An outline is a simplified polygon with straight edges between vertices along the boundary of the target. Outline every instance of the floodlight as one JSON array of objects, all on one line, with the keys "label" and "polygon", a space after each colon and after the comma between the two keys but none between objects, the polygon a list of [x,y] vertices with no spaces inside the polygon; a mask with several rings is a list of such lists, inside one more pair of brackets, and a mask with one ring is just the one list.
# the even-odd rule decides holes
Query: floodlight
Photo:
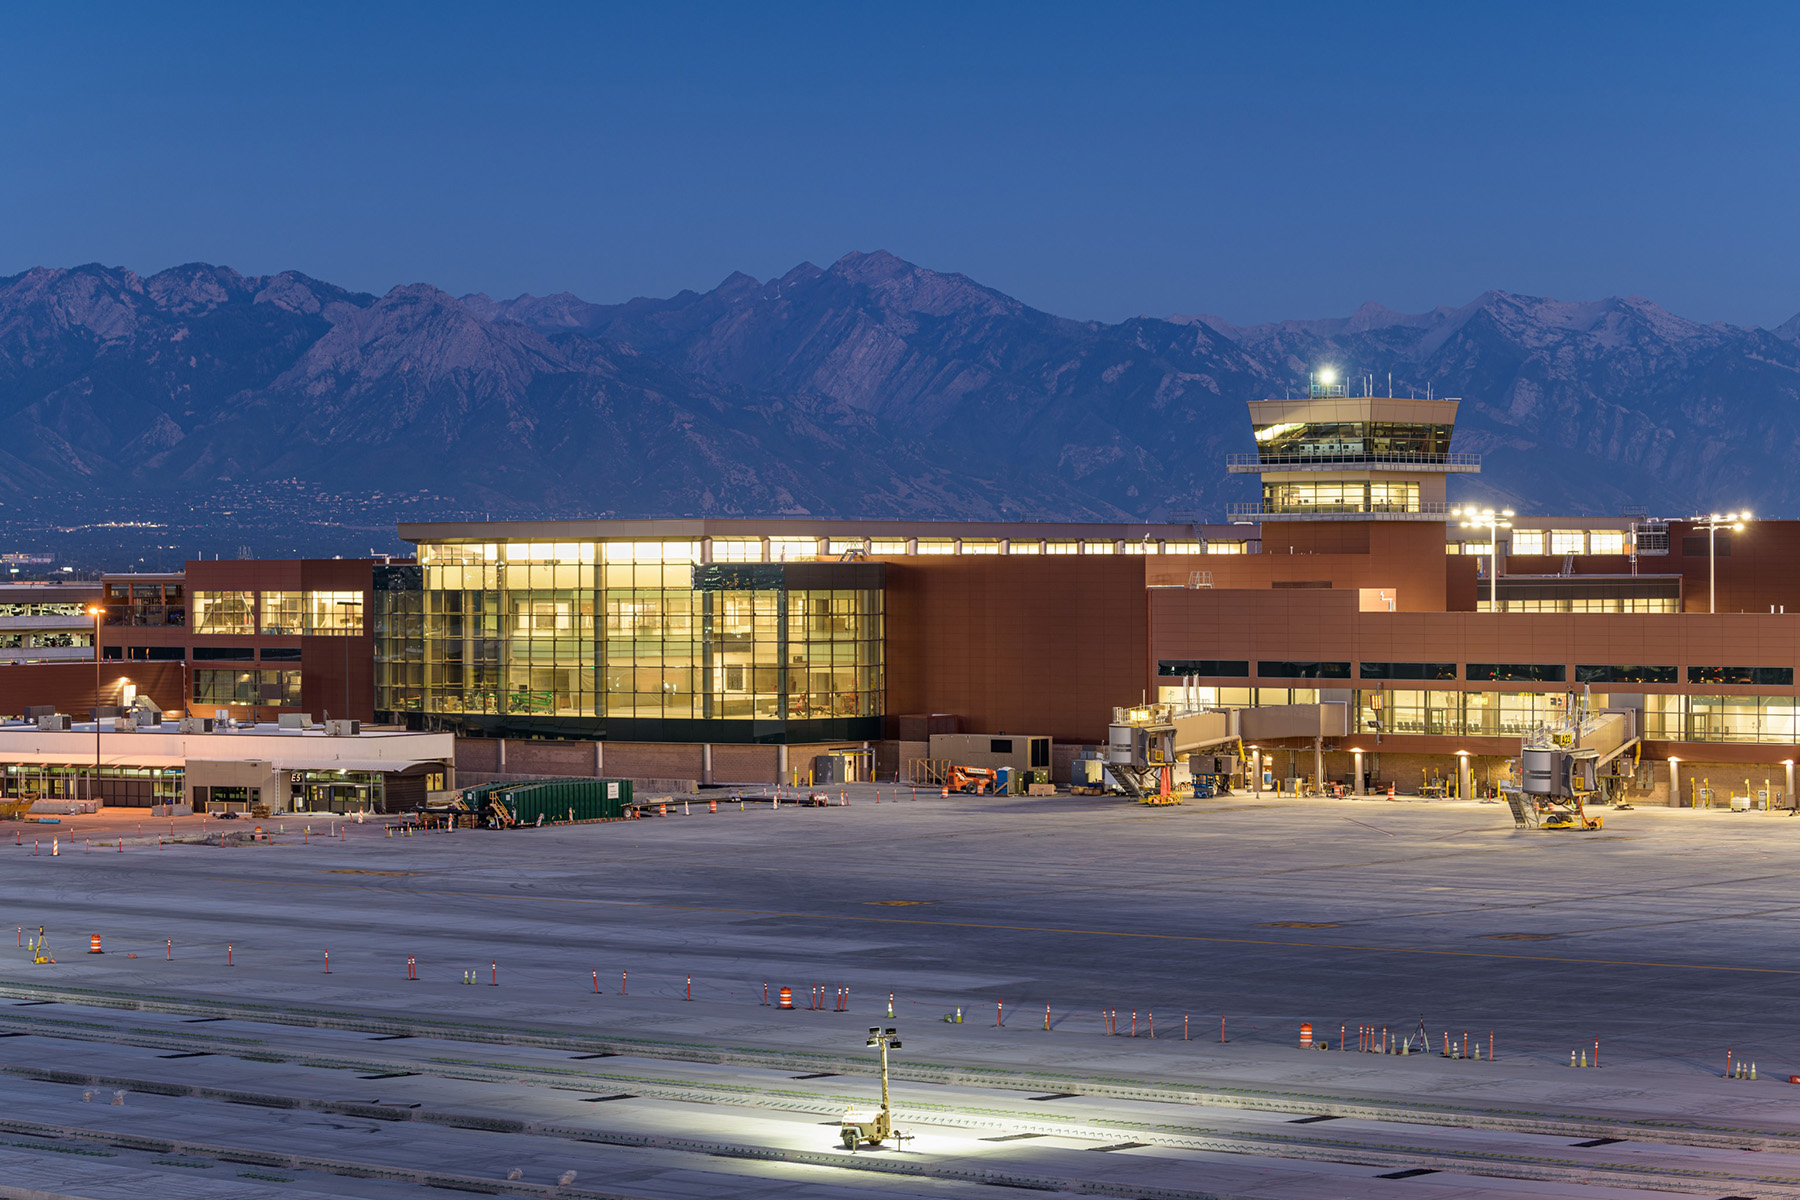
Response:
[{"label": "floodlight", "polygon": [[1321,384],[1328,385],[1334,384],[1337,379],[1337,372],[1335,368],[1329,366],[1320,368],[1318,372],[1318,377]]}]

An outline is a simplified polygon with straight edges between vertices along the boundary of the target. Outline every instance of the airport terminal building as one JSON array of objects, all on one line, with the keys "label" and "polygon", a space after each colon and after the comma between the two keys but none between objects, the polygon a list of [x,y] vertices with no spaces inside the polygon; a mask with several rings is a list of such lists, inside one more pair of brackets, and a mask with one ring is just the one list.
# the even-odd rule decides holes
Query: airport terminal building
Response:
[{"label": "airport terminal building", "polygon": [[[417,523],[400,527],[417,560],[189,564],[185,574],[108,577],[98,638],[103,692],[129,674],[165,708],[246,718],[309,710],[458,735],[458,767],[478,773],[605,774],[727,782],[771,781],[830,753],[887,777],[923,755],[928,731],[1053,739],[1057,778],[1078,748],[1103,742],[1115,708],[1159,699],[1231,707],[1341,703],[1347,732],[1321,748],[1327,780],[1344,780],[1359,758],[1368,781],[1405,790],[1457,768],[1481,791],[1527,733],[1582,702],[1640,712],[1635,774],[1643,800],[1689,800],[1703,780],[1722,787],[1752,777],[1788,794],[1800,725],[1800,521],[1754,520],[1737,529],[1649,517],[1539,518],[1522,513],[1496,528],[1466,527],[1447,499],[1452,474],[1478,496],[1479,458],[1452,450],[1457,400],[1347,396],[1341,386],[1314,384],[1305,396],[1249,404],[1256,451],[1230,460],[1230,471],[1259,476],[1261,494],[1216,525],[715,519]],[[92,664],[0,667],[0,710],[36,703],[26,672],[91,670]],[[1314,774],[1312,746],[1269,747],[1296,755],[1282,776]]]}]

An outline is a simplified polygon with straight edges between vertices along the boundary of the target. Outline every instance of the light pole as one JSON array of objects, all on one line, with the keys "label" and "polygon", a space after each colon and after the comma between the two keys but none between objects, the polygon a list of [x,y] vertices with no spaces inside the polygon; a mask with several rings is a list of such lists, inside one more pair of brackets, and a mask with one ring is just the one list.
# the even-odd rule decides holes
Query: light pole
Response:
[{"label": "light pole", "polygon": [[1488,508],[1478,510],[1472,505],[1452,511],[1452,515],[1462,517],[1461,528],[1486,528],[1490,535],[1490,612],[1500,612],[1497,600],[1497,584],[1499,556],[1497,531],[1501,528],[1511,528],[1511,519],[1515,514],[1511,509],[1496,510]]},{"label": "light pole", "polygon": [[1716,613],[1716,533],[1720,530],[1742,531],[1752,515],[1748,510],[1721,515],[1714,513],[1704,519],[1697,519],[1693,527],[1707,531],[1709,535],[1708,547],[1709,567],[1709,613]]},{"label": "light pole", "polygon": [[88,799],[98,807],[98,782],[101,758],[100,731],[101,679],[101,650],[99,633],[103,608],[97,605],[90,605],[87,610],[94,623],[92,648],[95,666],[95,682],[93,712],[95,743],[94,770],[90,779]]}]

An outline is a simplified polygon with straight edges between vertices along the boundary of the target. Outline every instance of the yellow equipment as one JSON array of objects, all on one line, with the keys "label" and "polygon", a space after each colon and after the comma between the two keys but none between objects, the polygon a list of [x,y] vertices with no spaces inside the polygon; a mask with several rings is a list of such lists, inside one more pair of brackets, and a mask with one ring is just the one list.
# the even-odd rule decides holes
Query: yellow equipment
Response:
[{"label": "yellow equipment", "polygon": [[888,1049],[902,1047],[895,1028],[870,1027],[866,1046],[880,1048],[882,1097],[879,1110],[863,1106],[849,1108],[840,1122],[841,1141],[845,1149],[854,1151],[863,1145],[878,1146],[891,1138],[897,1141],[909,1140],[910,1135],[893,1130],[889,1094]]},{"label": "yellow equipment", "polygon": [[33,803],[33,799],[23,799],[19,800],[0,800],[0,820],[17,820],[22,818],[29,810]]}]

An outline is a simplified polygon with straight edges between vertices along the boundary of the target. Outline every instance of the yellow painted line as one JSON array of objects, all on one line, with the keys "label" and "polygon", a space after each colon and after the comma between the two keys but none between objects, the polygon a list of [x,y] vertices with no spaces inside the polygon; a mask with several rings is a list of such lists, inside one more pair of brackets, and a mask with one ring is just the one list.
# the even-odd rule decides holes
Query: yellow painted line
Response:
[{"label": "yellow painted line", "polygon": [[1480,952],[1424,949],[1408,947],[1302,942],[1274,939],[1238,938],[1135,931],[1090,929],[862,915],[834,912],[830,914],[541,896],[420,889],[408,891],[362,885],[212,876],[214,881],[290,887],[385,891],[397,896],[433,896],[513,901],[528,900],[542,903],[632,908],[802,920],[871,923],[1201,943],[1264,946],[1491,960],[1648,967],[1701,971],[1800,975],[1800,968],[1786,968]]}]

